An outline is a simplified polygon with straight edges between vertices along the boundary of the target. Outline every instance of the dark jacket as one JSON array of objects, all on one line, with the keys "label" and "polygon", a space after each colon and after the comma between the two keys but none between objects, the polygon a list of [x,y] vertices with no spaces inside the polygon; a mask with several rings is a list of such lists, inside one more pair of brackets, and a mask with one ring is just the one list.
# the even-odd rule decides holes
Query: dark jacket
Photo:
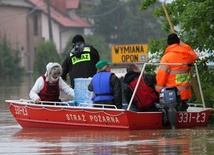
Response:
[{"label": "dark jacket", "polygon": [[[110,86],[112,87],[114,98],[112,101],[104,101],[99,103],[103,104],[107,104],[114,105],[119,109],[123,108],[122,107],[122,92],[121,83],[119,79],[116,75],[112,73],[110,79]],[[89,92],[90,91],[93,91],[93,85],[91,82],[88,87]],[[98,72],[97,74],[99,74]]]},{"label": "dark jacket", "polygon": [[[128,84],[135,80],[136,79],[140,76],[140,73],[136,72],[132,71],[134,72],[129,72],[125,75],[124,80],[125,85],[123,91],[124,91],[124,95],[126,102],[128,102],[129,103],[131,99],[133,93],[133,89],[132,91],[128,86]],[[144,74],[144,76],[143,74],[146,85],[152,87],[155,92],[155,87],[154,87],[156,83],[156,75],[154,74]],[[133,103],[134,105],[136,104],[134,103]]]},{"label": "dark jacket", "polygon": [[[98,51],[91,45],[83,43],[84,42],[76,42],[78,43],[74,44],[73,49],[69,52],[64,61],[62,64],[63,71],[62,78],[63,80],[67,80],[67,74],[69,73],[71,87],[74,88],[74,78],[84,78],[93,77],[94,73],[95,75],[97,70],[95,66],[95,65],[100,59]],[[76,46],[77,44],[82,45],[77,47]],[[84,45],[83,46],[83,47],[80,46]]]}]

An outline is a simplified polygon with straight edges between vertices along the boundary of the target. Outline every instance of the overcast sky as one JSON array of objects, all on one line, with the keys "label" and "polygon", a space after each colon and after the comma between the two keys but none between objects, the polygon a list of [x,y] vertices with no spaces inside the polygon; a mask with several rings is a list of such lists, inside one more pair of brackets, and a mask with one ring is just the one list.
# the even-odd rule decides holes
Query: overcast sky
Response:
[{"label": "overcast sky", "polygon": [[160,2],[164,2],[165,1],[167,3],[169,3],[173,1],[174,0],[159,0]]}]

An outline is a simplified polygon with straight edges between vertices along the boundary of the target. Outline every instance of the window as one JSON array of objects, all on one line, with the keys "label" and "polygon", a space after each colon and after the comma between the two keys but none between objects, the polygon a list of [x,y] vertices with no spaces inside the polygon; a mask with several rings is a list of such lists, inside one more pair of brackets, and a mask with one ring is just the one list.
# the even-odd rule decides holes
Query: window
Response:
[{"label": "window", "polygon": [[34,15],[33,19],[34,31],[34,35],[37,36],[38,34],[38,16],[36,15]]}]

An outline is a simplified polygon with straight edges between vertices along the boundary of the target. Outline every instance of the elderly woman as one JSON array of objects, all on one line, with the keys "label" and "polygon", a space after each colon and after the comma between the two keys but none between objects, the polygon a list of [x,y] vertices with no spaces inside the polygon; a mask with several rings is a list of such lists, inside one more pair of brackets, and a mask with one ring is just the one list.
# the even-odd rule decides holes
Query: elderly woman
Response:
[{"label": "elderly woman", "polygon": [[49,63],[48,63],[46,67],[46,73],[38,78],[35,83],[29,94],[30,98],[36,103],[38,103],[41,101],[61,101],[59,98],[60,94],[60,90],[62,91],[69,96],[72,97],[74,96],[74,90],[62,80],[61,76],[62,72],[62,70],[61,66],[57,63],[51,63],[53,62]]}]

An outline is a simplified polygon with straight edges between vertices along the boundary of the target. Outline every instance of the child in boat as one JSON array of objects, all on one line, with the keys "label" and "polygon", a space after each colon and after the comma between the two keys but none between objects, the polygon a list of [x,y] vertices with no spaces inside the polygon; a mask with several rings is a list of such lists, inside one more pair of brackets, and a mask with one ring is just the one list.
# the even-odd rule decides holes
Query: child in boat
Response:
[{"label": "child in boat", "polygon": [[[89,92],[90,91],[93,91],[94,95],[94,96],[92,99],[92,100],[95,104],[110,105],[114,105],[119,109],[123,108],[122,107],[122,90],[120,81],[118,77],[113,73],[111,73],[110,62],[108,62],[105,60],[100,60],[96,65],[97,70],[97,74],[94,75],[91,82],[88,87]],[[112,108],[109,106],[104,106],[107,107]],[[96,105],[93,106],[96,107]]]},{"label": "child in boat", "polygon": [[66,83],[61,79],[62,70],[61,66],[57,63],[56,62],[54,63],[51,62],[47,64],[46,69],[47,70],[45,74],[39,77],[36,81],[34,85],[30,91],[29,95],[32,100],[36,103],[38,103],[41,101],[53,101],[58,102],[62,101],[59,99],[60,94],[60,90],[62,91],[70,97],[72,97],[73,99],[74,94],[74,90]]},{"label": "child in boat", "polygon": [[[157,109],[155,103],[159,102],[158,101],[158,94],[155,90],[154,84],[155,86],[156,82],[156,79],[155,81],[156,75],[154,74],[145,74],[142,76],[135,94],[134,99],[133,97],[132,109],[135,109],[135,111],[157,111]],[[125,82],[124,91],[124,95],[127,102],[128,103],[130,102],[131,98],[137,83],[140,75],[141,70],[139,68],[136,64],[132,63],[127,66],[127,72],[124,78],[124,84]]]}]

